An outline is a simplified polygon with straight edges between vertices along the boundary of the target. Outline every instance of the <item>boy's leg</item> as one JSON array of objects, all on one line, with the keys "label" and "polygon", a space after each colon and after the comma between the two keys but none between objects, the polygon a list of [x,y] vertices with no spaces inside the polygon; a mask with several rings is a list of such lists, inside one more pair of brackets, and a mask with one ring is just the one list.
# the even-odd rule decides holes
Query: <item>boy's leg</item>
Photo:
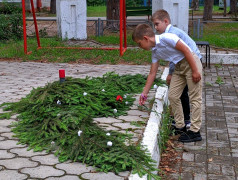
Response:
[{"label": "boy's leg", "polygon": [[[198,83],[194,83],[192,79],[192,70],[190,73],[189,70],[186,74],[187,83],[189,91],[189,97],[191,105],[192,111],[191,121],[191,125],[190,130],[194,132],[198,132],[200,130],[202,121],[202,81],[203,77]],[[195,61],[196,59],[196,64],[201,75],[202,78],[202,66],[201,62],[197,56],[195,55],[194,54]]]},{"label": "boy's leg", "polygon": [[184,128],[185,124],[184,121],[184,117],[183,110],[180,98],[185,86],[186,86],[186,79],[184,75],[180,75],[179,73],[176,73],[176,69],[178,69],[177,72],[180,68],[180,63],[178,63],[175,67],[175,71],[173,74],[170,85],[168,97],[171,105],[173,114],[174,114],[174,118],[176,123],[176,128]]},{"label": "boy's leg", "polygon": [[188,86],[186,85],[180,98],[181,100],[182,105],[183,109],[184,119],[186,125],[186,121],[190,121],[190,106],[189,101],[188,90]]}]

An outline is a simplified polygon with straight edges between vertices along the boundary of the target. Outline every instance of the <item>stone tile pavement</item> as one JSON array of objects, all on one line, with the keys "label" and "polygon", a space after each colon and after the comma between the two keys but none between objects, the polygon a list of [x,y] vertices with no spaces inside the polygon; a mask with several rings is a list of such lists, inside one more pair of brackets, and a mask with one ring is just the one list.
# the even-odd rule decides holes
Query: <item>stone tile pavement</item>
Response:
[{"label": "stone tile pavement", "polygon": [[[32,150],[28,151],[26,145],[19,145],[17,138],[13,137],[10,124],[17,121],[16,115],[7,120],[0,120],[0,180],[12,180],[35,179],[44,179],[51,180],[55,179],[70,180],[79,179],[102,180],[121,180],[125,179],[129,176],[130,172],[123,172],[118,175],[110,172],[109,174],[96,172],[94,168],[81,163],[68,161],[61,164],[53,154],[49,154],[45,152],[33,152]],[[87,76],[95,77],[96,76],[101,76],[107,72],[115,71],[116,73],[123,74],[148,74],[150,66],[122,65],[98,65],[76,64],[59,64],[24,62],[10,62],[2,61],[0,64],[0,104],[4,102],[13,102],[18,101],[27,94],[34,88],[45,85],[46,83],[59,80],[58,73],[58,69],[65,69],[67,76],[78,78],[83,78]],[[142,138],[144,127],[140,127],[134,126],[132,122],[144,121],[148,120],[149,116],[148,112],[139,111],[136,105],[138,102],[138,96],[137,94],[135,103],[128,112],[128,116],[121,116],[117,118],[94,118],[95,122],[108,130],[116,130],[124,133],[129,129],[129,133],[133,133],[134,135],[132,140],[135,142]],[[155,91],[152,91],[149,98],[153,98]],[[158,75],[159,77],[163,69],[160,69]],[[0,113],[3,111],[0,108]]]},{"label": "stone tile pavement", "polygon": [[[200,180],[215,180],[219,179],[228,180],[237,180],[238,170],[238,66],[224,66],[220,68],[212,65],[210,69],[204,69],[203,108],[203,122],[201,132],[203,140],[200,142],[184,144],[182,156],[182,161],[172,167],[177,172],[170,175],[167,179]],[[28,179],[60,179],[64,180],[68,179],[113,180],[122,180],[128,177],[129,172],[124,172],[117,175],[113,173],[96,173],[92,167],[88,167],[83,164],[70,162],[60,163],[54,155],[43,152],[37,152],[27,151],[27,147],[22,145],[17,145],[17,139],[13,137],[9,125],[16,120],[16,116],[8,120],[0,120],[0,179],[11,179],[15,180]],[[30,63],[32,62],[0,62],[0,103],[8,101],[13,102],[18,100],[28,94],[33,87],[43,86],[48,82],[58,80],[58,69],[62,68],[66,70],[66,75],[74,77],[99,76],[109,71],[115,71],[120,74],[131,73],[129,74],[143,73],[148,74],[149,66],[112,65],[60,64]],[[112,128],[116,128],[121,122],[130,122],[132,117],[136,121],[148,117],[146,113],[137,114],[136,107],[132,107],[131,114],[127,117],[120,117],[117,119],[109,119],[115,124],[110,124]],[[103,123],[105,119],[96,119],[94,120]],[[223,84],[217,84],[218,76]],[[139,133],[136,135],[141,135],[141,129],[138,129]]]},{"label": "stone tile pavement", "polygon": [[[230,66],[223,65],[220,69],[212,64],[211,69],[204,69],[203,105],[203,121],[201,130],[201,134],[203,139],[201,142],[191,143],[184,144],[182,156],[182,161],[172,167],[171,168],[177,171],[165,179],[199,180],[237,180],[238,174],[238,66],[228,65]],[[223,83],[219,85],[215,82],[220,78]]]}]

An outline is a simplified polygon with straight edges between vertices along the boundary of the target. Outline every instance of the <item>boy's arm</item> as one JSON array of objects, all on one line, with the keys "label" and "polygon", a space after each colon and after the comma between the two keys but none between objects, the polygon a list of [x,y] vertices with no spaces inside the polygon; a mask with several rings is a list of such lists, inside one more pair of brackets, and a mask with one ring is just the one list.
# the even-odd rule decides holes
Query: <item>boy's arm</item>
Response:
[{"label": "boy's arm", "polygon": [[140,95],[139,104],[142,105],[145,103],[145,102],[147,98],[147,96],[152,85],[156,76],[158,70],[159,64],[159,62],[155,62],[157,63],[152,63],[151,65],[150,72],[147,78],[146,84],[143,91],[141,97]]},{"label": "boy's arm", "polygon": [[179,40],[176,45],[175,48],[183,53],[190,66],[190,67],[192,70],[192,78],[195,83],[199,82],[201,79],[201,75],[198,70],[196,63],[191,52],[187,46],[185,45]]}]

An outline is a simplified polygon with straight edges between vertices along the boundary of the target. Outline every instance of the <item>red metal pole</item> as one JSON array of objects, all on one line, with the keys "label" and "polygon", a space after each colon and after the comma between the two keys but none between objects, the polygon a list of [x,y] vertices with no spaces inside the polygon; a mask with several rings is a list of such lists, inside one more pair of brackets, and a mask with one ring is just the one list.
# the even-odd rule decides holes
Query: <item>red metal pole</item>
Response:
[{"label": "red metal pole", "polygon": [[27,41],[26,26],[26,22],[25,7],[25,0],[22,0],[22,9],[23,23],[23,31],[24,45],[24,53],[27,54]]},{"label": "red metal pole", "polygon": [[124,29],[124,48],[127,48],[127,40],[126,27],[126,7],[125,0],[123,0],[123,15]]},{"label": "red metal pole", "polygon": [[32,12],[34,21],[36,36],[38,45],[38,49],[40,49],[41,48],[39,36],[38,28],[35,14],[35,10],[33,0],[31,0],[31,4]]},{"label": "red metal pole", "polygon": [[122,32],[123,32],[122,26],[123,28],[123,0],[120,0],[120,56],[124,55],[123,54],[122,51],[123,51],[122,47],[123,49],[122,43],[123,45],[122,38],[123,40],[122,34],[123,36]]}]

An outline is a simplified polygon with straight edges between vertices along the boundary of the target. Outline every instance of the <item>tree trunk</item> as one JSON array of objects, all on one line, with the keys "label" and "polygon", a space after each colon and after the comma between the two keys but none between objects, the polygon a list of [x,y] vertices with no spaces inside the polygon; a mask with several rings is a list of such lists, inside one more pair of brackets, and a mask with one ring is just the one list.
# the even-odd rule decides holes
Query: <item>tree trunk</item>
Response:
[{"label": "tree trunk", "polygon": [[236,16],[237,12],[237,0],[230,0],[230,12],[228,13],[233,14],[235,14]]},{"label": "tree trunk", "polygon": [[56,0],[51,0],[50,7],[50,13],[55,14],[56,14]]},{"label": "tree trunk", "polygon": [[212,20],[212,15],[213,5],[213,1],[211,0],[204,0],[204,5],[203,20],[207,21],[205,20]]},{"label": "tree trunk", "polygon": [[192,0],[191,7],[193,10],[199,10],[199,0]]},{"label": "tree trunk", "polygon": [[223,0],[224,5],[224,9],[223,16],[226,17],[227,11],[227,4],[226,0]]},{"label": "tree trunk", "polygon": [[118,22],[120,15],[120,9],[119,2],[121,1],[117,0],[107,0],[107,26],[112,29],[114,30],[118,30],[119,28],[119,20]]}]

